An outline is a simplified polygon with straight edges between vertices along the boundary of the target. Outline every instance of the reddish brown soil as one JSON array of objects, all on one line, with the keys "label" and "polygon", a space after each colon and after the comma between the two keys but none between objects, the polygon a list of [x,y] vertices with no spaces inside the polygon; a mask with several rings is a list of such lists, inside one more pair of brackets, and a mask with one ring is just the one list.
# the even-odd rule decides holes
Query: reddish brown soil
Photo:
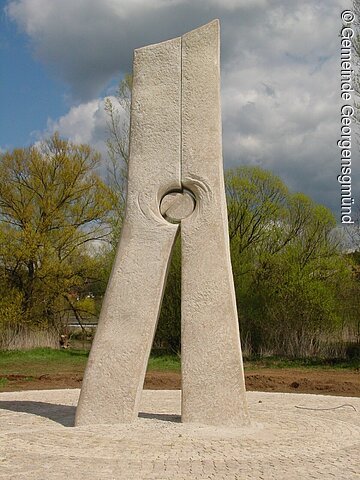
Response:
[{"label": "reddish brown soil", "polygon": [[[323,394],[349,396],[360,396],[360,372],[353,370],[340,371],[316,370],[278,369],[260,369],[246,372],[246,385],[248,390],[253,391],[290,392]],[[77,388],[81,386],[82,374],[52,374],[35,377],[28,377],[24,375],[6,375],[0,377],[8,380],[0,387],[0,391],[11,391],[24,390]],[[181,374],[172,372],[148,372],[145,381],[145,389],[181,389]]]},{"label": "reddish brown soil", "polygon": [[360,396],[360,372],[354,370],[338,371],[319,370],[271,369],[258,370],[246,373],[246,385],[248,390],[253,391],[270,391],[279,392],[325,394],[331,395],[352,396]]}]

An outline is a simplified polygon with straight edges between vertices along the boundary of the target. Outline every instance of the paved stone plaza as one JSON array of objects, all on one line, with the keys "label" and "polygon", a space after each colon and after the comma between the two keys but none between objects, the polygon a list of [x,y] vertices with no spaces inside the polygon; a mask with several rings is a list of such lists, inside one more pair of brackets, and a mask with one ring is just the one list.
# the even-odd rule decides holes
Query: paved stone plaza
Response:
[{"label": "paved stone plaza", "polygon": [[[71,427],[74,423],[75,409],[79,394],[79,390],[53,390],[47,391],[8,392],[0,394],[0,479],[42,480],[55,479],[79,480],[146,479],[158,480],[201,479],[351,479],[360,478],[360,398],[312,395],[248,392],[247,397],[253,425],[236,429],[180,424],[180,391],[143,391],[140,416],[135,423],[126,425]],[[332,410],[311,410],[296,408],[296,406],[317,409],[337,408]]]}]

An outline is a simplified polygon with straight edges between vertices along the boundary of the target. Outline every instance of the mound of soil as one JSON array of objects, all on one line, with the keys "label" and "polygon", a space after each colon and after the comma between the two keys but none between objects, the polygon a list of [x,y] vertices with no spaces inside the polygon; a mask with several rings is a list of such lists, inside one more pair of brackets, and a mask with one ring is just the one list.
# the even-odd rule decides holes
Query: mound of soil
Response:
[{"label": "mound of soil", "polygon": [[[353,370],[340,371],[320,370],[274,369],[261,369],[245,373],[247,391],[307,393],[349,396],[360,396],[360,372]],[[81,388],[82,374],[52,374],[35,377],[30,377],[23,375],[8,375],[0,376],[0,391],[34,390],[51,389]],[[171,390],[181,388],[181,374],[176,372],[159,372],[153,371],[146,374],[144,389]]]},{"label": "mound of soil", "polygon": [[360,396],[360,373],[354,370],[339,371],[317,370],[273,369],[266,369],[259,372],[246,373],[246,385],[248,390],[252,391],[300,393],[307,393],[337,395],[348,396]]}]

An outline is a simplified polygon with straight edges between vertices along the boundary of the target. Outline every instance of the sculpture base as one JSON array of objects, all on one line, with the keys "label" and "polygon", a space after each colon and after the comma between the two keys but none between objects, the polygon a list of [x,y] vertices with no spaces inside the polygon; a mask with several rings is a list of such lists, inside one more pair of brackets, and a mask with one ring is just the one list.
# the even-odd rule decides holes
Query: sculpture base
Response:
[{"label": "sculpture base", "polygon": [[[0,394],[0,448],[2,477],[31,480],[75,478],[79,480],[92,479],[182,479],[186,478],[269,479],[310,478],[319,478],[354,479],[358,465],[358,444],[360,433],[360,398],[352,398],[314,395],[247,392],[250,416],[257,421],[250,427],[213,427],[180,423],[180,391],[143,391],[139,417],[133,424],[111,425],[93,425],[70,428],[74,423],[75,409],[80,390],[41,391],[8,392]],[[348,406],[334,410],[307,410],[294,408],[299,405],[308,408],[333,408],[343,404],[352,404],[357,411]]]}]

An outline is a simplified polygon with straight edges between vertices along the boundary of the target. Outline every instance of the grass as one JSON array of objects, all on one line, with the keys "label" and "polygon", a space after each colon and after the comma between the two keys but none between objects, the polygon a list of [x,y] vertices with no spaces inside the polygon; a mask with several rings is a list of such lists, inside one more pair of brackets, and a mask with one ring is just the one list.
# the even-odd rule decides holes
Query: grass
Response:
[{"label": "grass", "polygon": [[[25,375],[29,378],[47,374],[82,374],[86,366],[88,355],[88,351],[82,350],[55,350],[47,348],[37,348],[32,350],[18,351],[0,351],[0,382],[0,386],[4,385],[5,379],[1,377],[7,375]],[[347,362],[343,361],[333,361],[321,359],[290,359],[275,357],[265,357],[261,358],[251,358],[244,361],[246,371],[262,369],[287,369],[291,368],[298,369],[325,369],[329,370],[340,369],[359,369],[359,360],[355,359]],[[181,368],[180,358],[178,356],[164,355],[150,356],[148,367],[148,371],[159,371],[180,372]]]},{"label": "grass", "polygon": [[[36,376],[48,374],[82,374],[86,365],[89,352],[84,350],[55,350],[48,348],[37,348],[32,350],[0,351],[0,375],[25,375],[30,378]],[[180,371],[180,359],[176,356],[165,355],[163,356],[154,356],[149,359],[148,368],[149,371],[171,371],[176,372]]]},{"label": "grass", "polygon": [[29,377],[47,374],[63,374],[72,373],[74,374],[83,372],[87,361],[88,351],[72,350],[55,350],[48,348],[37,348],[32,350],[0,351],[0,375],[25,375]]},{"label": "grass", "polygon": [[165,371],[180,372],[181,368],[181,362],[179,357],[174,355],[175,356],[167,355],[160,356],[150,357],[148,364],[148,371]]},{"label": "grass", "polygon": [[5,387],[7,385],[8,381],[8,379],[4,378],[0,378],[0,389]]},{"label": "grass", "polygon": [[274,369],[312,369],[323,370],[346,369],[359,369],[360,365],[360,360],[355,358],[350,360],[336,359],[313,358],[293,359],[278,357],[260,357],[256,358],[252,358],[244,359],[244,364],[245,370],[249,370],[265,368]]}]

